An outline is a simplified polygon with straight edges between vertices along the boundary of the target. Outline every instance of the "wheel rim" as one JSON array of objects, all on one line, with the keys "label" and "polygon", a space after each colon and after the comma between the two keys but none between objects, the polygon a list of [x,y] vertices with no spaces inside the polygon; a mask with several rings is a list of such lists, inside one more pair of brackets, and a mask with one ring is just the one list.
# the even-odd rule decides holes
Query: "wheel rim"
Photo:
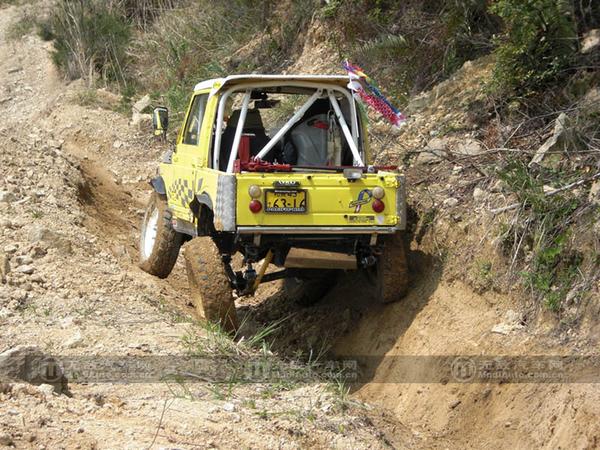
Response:
[{"label": "wheel rim", "polygon": [[155,243],[158,231],[159,210],[155,207],[151,212],[146,223],[143,235],[143,239],[141,249],[142,255],[144,259],[149,258],[152,253]]}]

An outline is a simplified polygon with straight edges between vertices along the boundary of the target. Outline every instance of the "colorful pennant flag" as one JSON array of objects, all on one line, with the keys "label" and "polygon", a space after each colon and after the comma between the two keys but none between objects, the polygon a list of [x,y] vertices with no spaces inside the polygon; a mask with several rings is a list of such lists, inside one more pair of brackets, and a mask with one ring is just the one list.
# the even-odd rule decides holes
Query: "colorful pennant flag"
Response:
[{"label": "colorful pennant flag", "polygon": [[398,127],[402,125],[407,118],[385,98],[378,88],[376,84],[359,66],[352,64],[346,60],[343,63],[343,67],[348,73],[350,80],[348,86],[359,99],[364,103],[368,105],[378,112],[388,121],[393,125]]}]

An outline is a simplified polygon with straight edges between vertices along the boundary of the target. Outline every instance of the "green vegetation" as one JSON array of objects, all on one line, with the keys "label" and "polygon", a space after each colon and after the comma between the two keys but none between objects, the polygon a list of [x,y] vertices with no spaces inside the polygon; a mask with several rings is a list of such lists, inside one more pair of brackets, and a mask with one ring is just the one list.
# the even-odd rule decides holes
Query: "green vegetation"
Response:
[{"label": "green vegetation", "polygon": [[[96,0],[85,2],[77,2],[66,0],[62,0],[57,3],[50,19],[51,34],[54,39],[55,50],[53,54],[53,61],[69,79],[98,77],[107,82],[114,82],[121,86],[127,86],[128,82],[125,70],[128,63],[128,57],[126,50],[131,38],[131,28],[124,14],[123,3],[119,2],[107,2]],[[46,27],[42,29],[46,36],[50,34]]]},{"label": "green vegetation", "polygon": [[335,43],[340,59],[348,58],[377,76],[378,81],[385,86],[392,96],[403,101],[449,76],[466,61],[490,52],[492,48],[491,37],[499,28],[499,19],[487,11],[484,2],[473,0],[456,0],[451,2],[415,1],[396,2],[381,0],[372,1],[333,0],[320,10],[321,15],[333,32],[331,38]]},{"label": "green vegetation", "polygon": [[[337,50],[339,60],[348,58],[372,72],[392,96],[404,102],[413,95],[448,77],[466,61],[493,52],[497,60],[494,78],[495,91],[502,95],[521,96],[541,91],[569,75],[577,53],[577,37],[598,24],[599,6],[586,6],[572,0],[496,0],[488,3],[475,0],[455,0],[448,2],[408,0],[404,2],[385,0],[332,0],[324,5],[316,0],[288,0],[282,4],[273,0],[192,1],[186,0],[93,0],[88,2],[59,0],[48,23],[40,24],[39,33],[46,39],[53,38],[55,42],[55,64],[70,78],[98,79],[133,93],[135,89],[151,92],[174,111],[185,109],[189,89],[200,80],[227,74],[255,71],[274,72],[282,70],[299,54],[310,22],[321,23],[319,38]],[[23,29],[31,26],[24,22]]]},{"label": "green vegetation", "polygon": [[490,9],[503,19],[505,26],[504,32],[496,40],[496,49],[497,61],[494,77],[499,89],[520,94],[543,90],[546,85],[565,77],[565,70],[572,63],[576,48],[577,36],[572,7],[567,0],[497,0]]},{"label": "green vegetation", "polygon": [[254,2],[248,0],[186,2],[186,8],[165,11],[132,46],[132,53],[136,55],[135,66],[144,68],[140,82],[145,89],[155,93],[156,98],[160,97],[174,111],[183,111],[187,105],[190,89],[200,80],[231,74],[251,72],[260,68],[263,72],[280,71],[289,54],[295,46],[297,35],[306,27],[314,4],[310,1],[293,0],[285,11],[280,11],[275,1]]},{"label": "green vegetation", "polygon": [[44,215],[43,211],[42,211],[38,209],[32,209],[30,212],[33,219],[39,219],[43,217]]},{"label": "green vegetation", "polygon": [[323,23],[323,39],[335,46],[341,59],[347,57],[368,68],[394,96],[403,100],[449,75],[466,61],[491,50],[491,37],[499,22],[480,2],[473,0],[457,0],[449,3],[409,1],[402,5],[389,1],[368,1],[334,0],[325,5],[315,0],[289,0],[283,5],[271,0],[256,2],[248,0],[219,1],[150,0],[135,2],[122,0],[79,2],[60,0],[56,5],[49,23],[41,25],[40,34],[55,41],[55,64],[70,78],[98,79],[129,89],[141,89],[152,92],[174,111],[185,109],[189,89],[199,80],[227,74],[259,71],[266,72],[281,71],[302,49],[303,39],[311,21],[318,20]]},{"label": "green vegetation", "polygon": [[[310,21],[321,22],[320,38],[336,50],[340,59],[349,58],[375,75],[390,95],[404,102],[413,95],[448,77],[466,61],[494,52],[497,60],[494,76],[494,90],[503,97],[528,95],[566,78],[576,62],[577,39],[588,29],[599,26],[600,11],[597,5],[586,6],[572,0],[496,0],[488,3],[475,0],[455,0],[448,2],[408,0],[400,3],[387,0],[332,0],[324,5],[318,1],[289,0],[285,2],[241,0],[226,1],[150,0],[73,1],[58,0],[49,22],[38,25],[40,35],[55,42],[54,62],[70,78],[99,79],[106,84],[116,85],[132,94],[136,89],[151,92],[174,111],[185,109],[189,89],[199,80],[227,74],[256,71],[277,72],[286,67],[300,53]],[[14,33],[27,32],[33,25],[25,20]]]},{"label": "green vegetation", "polygon": [[[327,391],[333,407],[342,411],[354,406],[362,406],[349,398],[349,389],[346,383],[347,377],[357,375],[345,373],[341,363],[320,360],[321,354],[316,358],[285,358],[272,352],[268,340],[273,337],[284,321],[277,321],[259,329],[249,336],[237,336],[233,339],[216,324],[200,322],[182,337],[183,344],[189,356],[201,359],[207,358],[208,364],[199,368],[198,372],[169,378],[169,386],[175,396],[192,399],[196,397],[186,380],[201,380],[207,382],[200,388],[216,400],[226,400],[243,397],[243,406],[256,411],[257,416],[266,418],[275,415],[292,415],[301,420],[313,420],[313,414],[304,410],[287,410],[276,412],[257,409],[257,400],[275,398],[283,391],[294,389],[309,383],[323,384]],[[260,389],[249,395],[243,386],[260,381]]]},{"label": "green vegetation", "polygon": [[[248,28],[250,20],[259,20],[257,12],[248,4],[239,1],[229,7],[223,2],[215,2],[214,7],[205,2],[200,2],[185,9],[165,12],[156,22],[149,27],[147,33],[133,44],[137,57],[136,64],[148,69],[141,82],[151,90],[164,95],[168,105],[175,111],[181,111],[185,108],[190,88],[200,80],[225,74],[225,69],[221,66],[223,56],[240,42],[240,36],[246,33],[252,35],[254,31]],[[244,16],[248,17],[247,23],[239,23]],[[232,27],[231,23],[236,23],[237,27]]]},{"label": "green vegetation", "polygon": [[528,262],[521,273],[526,284],[535,296],[542,299],[551,310],[559,311],[563,301],[571,290],[580,274],[580,267],[583,261],[581,253],[574,248],[570,229],[577,217],[577,213],[581,213],[582,203],[581,198],[571,192],[566,192],[550,196],[544,192],[544,181],[564,185],[581,175],[577,173],[549,173],[535,177],[522,162],[513,161],[497,174],[506,182],[511,191],[515,193],[522,206],[520,213],[522,217],[506,228],[504,234],[509,255],[514,260],[518,259]]}]

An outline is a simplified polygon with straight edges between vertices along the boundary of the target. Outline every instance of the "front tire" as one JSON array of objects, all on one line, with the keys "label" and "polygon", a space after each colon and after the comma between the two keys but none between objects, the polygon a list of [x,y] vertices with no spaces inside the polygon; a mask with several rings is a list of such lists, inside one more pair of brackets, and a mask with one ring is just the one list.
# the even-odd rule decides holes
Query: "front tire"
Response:
[{"label": "front tire", "polygon": [[232,290],[221,256],[216,245],[210,237],[197,237],[188,242],[184,248],[184,254],[192,302],[198,313],[201,317],[210,322],[217,323],[227,332],[235,332],[238,327],[238,322]]},{"label": "front tire", "polygon": [[168,209],[165,197],[153,192],[147,207],[142,223],[139,250],[139,267],[144,271],[160,278],[166,278],[171,272],[176,262],[182,242],[182,235],[174,230],[171,223],[172,215]]}]

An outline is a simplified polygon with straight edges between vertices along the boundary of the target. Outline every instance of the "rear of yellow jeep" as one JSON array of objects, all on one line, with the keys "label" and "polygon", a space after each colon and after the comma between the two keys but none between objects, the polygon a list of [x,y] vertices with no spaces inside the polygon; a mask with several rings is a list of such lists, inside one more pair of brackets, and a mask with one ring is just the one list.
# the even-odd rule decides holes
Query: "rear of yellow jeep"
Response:
[{"label": "rear of yellow jeep", "polygon": [[239,233],[324,233],[329,232],[356,233],[391,233],[404,228],[405,211],[404,192],[404,178],[396,173],[382,171],[377,173],[365,173],[360,169],[348,169],[335,173],[242,173],[237,175],[236,198],[236,222]]},{"label": "rear of yellow jeep", "polygon": [[[319,300],[335,285],[338,275],[344,271],[356,271],[374,297],[383,302],[398,300],[407,289],[407,270],[402,235],[406,222],[404,177],[393,167],[375,167],[369,161],[366,118],[360,114],[353,95],[347,88],[347,78],[335,76],[281,76],[241,75],[198,83],[191,99],[174,151],[167,152],[152,184],[155,190],[143,220],[140,247],[140,266],[150,273],[163,277],[168,275],[176,261],[180,246],[185,242],[185,254],[192,299],[201,314],[231,330],[237,325],[232,290],[240,296],[253,294],[260,283],[283,279],[284,293],[298,304],[309,305]],[[156,133],[164,133],[168,124],[165,108],[155,110]],[[233,267],[231,258],[238,253],[243,256],[243,267]]]}]

